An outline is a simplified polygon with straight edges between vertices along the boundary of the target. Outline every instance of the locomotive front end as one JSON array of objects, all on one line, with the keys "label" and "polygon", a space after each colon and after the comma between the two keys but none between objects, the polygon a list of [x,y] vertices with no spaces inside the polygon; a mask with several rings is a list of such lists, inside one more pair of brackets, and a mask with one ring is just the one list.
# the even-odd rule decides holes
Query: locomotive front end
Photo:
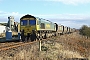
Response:
[{"label": "locomotive front end", "polygon": [[21,25],[20,29],[21,31],[24,30],[24,35],[27,36],[31,34],[34,29],[35,32],[36,28],[36,20],[33,16],[29,15],[27,15],[23,17],[20,19],[20,25]]}]

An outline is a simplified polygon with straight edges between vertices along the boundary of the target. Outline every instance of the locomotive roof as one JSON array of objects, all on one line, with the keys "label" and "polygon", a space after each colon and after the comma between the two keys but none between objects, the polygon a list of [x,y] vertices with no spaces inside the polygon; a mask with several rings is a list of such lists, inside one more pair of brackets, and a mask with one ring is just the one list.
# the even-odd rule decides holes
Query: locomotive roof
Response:
[{"label": "locomotive roof", "polygon": [[33,16],[28,14],[20,18],[20,20],[24,18],[32,18],[37,19]]}]

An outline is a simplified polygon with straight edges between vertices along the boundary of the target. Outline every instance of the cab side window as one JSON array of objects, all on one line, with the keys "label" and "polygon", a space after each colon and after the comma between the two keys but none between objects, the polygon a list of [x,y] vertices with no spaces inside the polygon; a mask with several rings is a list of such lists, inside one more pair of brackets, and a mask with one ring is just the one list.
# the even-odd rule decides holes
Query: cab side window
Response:
[{"label": "cab side window", "polygon": [[45,29],[45,24],[43,23],[41,23],[41,29]]}]

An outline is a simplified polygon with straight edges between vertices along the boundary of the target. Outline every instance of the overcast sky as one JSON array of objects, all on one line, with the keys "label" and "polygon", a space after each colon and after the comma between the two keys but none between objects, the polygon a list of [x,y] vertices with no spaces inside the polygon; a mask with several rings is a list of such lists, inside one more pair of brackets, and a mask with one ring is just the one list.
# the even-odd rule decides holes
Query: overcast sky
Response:
[{"label": "overcast sky", "polygon": [[72,28],[79,28],[83,25],[87,25],[90,26],[90,0],[0,0],[0,22],[7,22],[8,20],[8,16],[14,16],[15,20],[15,21],[19,22],[20,17],[21,17],[26,14],[30,14],[35,16],[38,17],[43,18],[49,20],[53,22],[55,22],[59,24],[61,24],[65,26],[68,26]]}]

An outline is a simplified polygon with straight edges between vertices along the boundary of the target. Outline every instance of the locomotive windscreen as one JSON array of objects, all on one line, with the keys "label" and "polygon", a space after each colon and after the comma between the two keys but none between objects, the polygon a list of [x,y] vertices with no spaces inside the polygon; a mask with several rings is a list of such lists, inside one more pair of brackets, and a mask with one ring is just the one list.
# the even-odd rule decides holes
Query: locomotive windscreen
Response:
[{"label": "locomotive windscreen", "polygon": [[36,25],[36,20],[29,20],[29,25]]},{"label": "locomotive windscreen", "polygon": [[27,20],[21,20],[21,25],[23,25],[23,26],[27,25]]}]

